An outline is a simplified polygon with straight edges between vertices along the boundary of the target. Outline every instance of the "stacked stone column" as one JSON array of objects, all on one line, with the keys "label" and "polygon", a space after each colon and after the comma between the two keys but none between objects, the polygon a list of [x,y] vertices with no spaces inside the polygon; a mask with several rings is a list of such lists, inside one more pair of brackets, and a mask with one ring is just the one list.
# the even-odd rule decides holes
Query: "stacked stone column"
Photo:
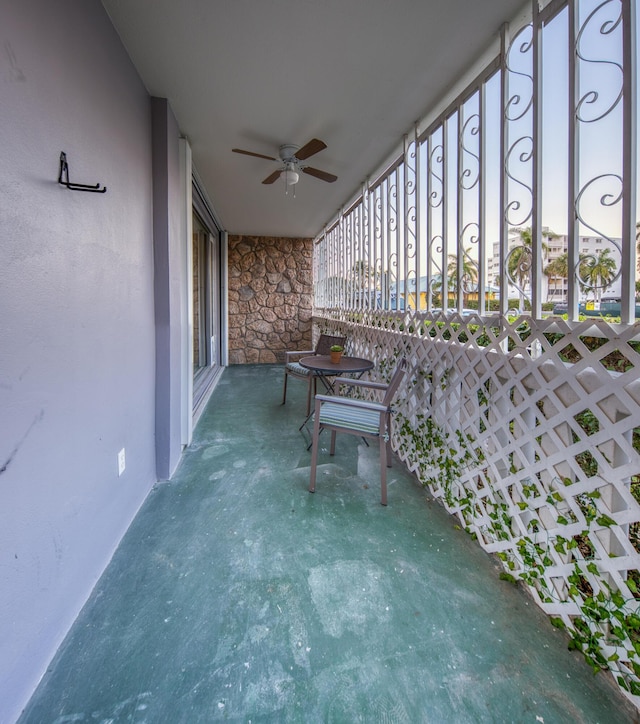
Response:
[{"label": "stacked stone column", "polygon": [[246,236],[228,236],[229,364],[276,363],[284,361],[284,351],[311,348],[312,330],[312,239],[300,239]]}]

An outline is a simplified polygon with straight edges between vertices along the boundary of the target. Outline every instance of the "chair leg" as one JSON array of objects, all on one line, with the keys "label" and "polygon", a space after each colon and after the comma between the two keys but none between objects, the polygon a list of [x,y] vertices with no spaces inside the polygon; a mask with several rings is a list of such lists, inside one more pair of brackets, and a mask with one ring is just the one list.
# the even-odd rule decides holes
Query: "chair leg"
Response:
[{"label": "chair leg", "polygon": [[308,380],[307,403],[307,418],[309,415],[311,410],[311,406],[312,388],[314,376],[310,374]]},{"label": "chair leg", "polygon": [[390,419],[387,419],[386,426],[386,466],[390,468],[392,465],[392,459],[391,436],[391,428]]},{"label": "chair leg", "polygon": [[320,411],[320,402],[317,400],[315,408],[312,443],[312,450],[310,476],[309,492],[314,494],[315,490],[316,476],[317,461],[319,446],[320,422],[319,423]]},{"label": "chair leg", "polygon": [[286,371],[285,372],[284,377],[284,381],[283,398],[282,402],[283,406],[286,402],[286,398],[287,386],[288,375]]},{"label": "chair leg", "polygon": [[380,464],[381,486],[381,503],[383,506],[387,506],[387,474],[386,470],[388,465],[387,454],[387,442],[385,441],[383,435],[380,438]]},{"label": "chair leg", "polygon": [[391,446],[390,435],[386,442],[386,467],[391,468],[392,466],[392,451]]}]

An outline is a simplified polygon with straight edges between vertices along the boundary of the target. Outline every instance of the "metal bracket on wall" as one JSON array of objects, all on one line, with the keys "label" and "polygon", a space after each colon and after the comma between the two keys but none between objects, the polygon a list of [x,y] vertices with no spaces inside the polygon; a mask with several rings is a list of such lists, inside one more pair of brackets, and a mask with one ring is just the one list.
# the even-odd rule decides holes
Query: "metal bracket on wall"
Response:
[{"label": "metal bracket on wall", "polygon": [[100,193],[105,193],[107,189],[106,186],[100,188],[100,184],[90,185],[81,184],[70,182],[69,177],[69,169],[65,152],[61,152],[60,157],[60,168],[59,172],[58,183],[66,186],[68,189],[73,190],[86,191]]}]

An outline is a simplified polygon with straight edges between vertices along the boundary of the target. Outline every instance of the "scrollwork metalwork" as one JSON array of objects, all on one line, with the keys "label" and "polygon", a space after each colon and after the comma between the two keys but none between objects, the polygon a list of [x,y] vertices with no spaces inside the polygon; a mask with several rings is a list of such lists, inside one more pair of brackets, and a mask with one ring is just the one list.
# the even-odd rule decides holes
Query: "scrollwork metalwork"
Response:
[{"label": "scrollwork metalwork", "polygon": [[[505,219],[509,225],[517,227],[525,225],[527,221],[531,218],[533,211],[532,203],[533,199],[533,190],[532,186],[517,178],[511,170],[511,160],[513,155],[519,152],[518,160],[522,165],[530,164],[533,154],[533,138],[530,136],[523,136],[515,141],[510,147],[508,151],[505,163],[507,177],[519,187],[525,190],[531,203],[525,216],[516,219],[512,216],[512,212],[519,212],[524,203],[521,200],[515,199],[509,201],[505,209]],[[518,147],[525,144],[529,146],[523,150],[519,150]]]},{"label": "scrollwork metalwork", "polygon": [[[623,194],[623,178],[617,174],[609,173],[600,175],[587,182],[576,197],[575,206],[576,217],[579,222],[594,233],[598,237],[606,241],[622,255],[622,248],[618,241],[604,233],[586,220],[581,210],[583,196],[592,190],[595,185],[608,179],[619,185],[619,190],[612,192],[607,189],[600,193],[599,203],[601,207],[609,208],[621,203]],[[603,278],[601,283],[597,283],[597,274],[595,282],[592,273],[594,267],[602,261],[594,253],[581,256],[578,266],[575,271],[575,278],[584,290],[606,289],[622,276],[622,266],[617,268],[616,272],[609,277]],[[589,211],[593,210],[595,204],[587,204]]]},{"label": "scrollwork metalwork", "polygon": [[[531,108],[533,103],[533,77],[531,72],[525,72],[521,70],[516,70],[512,61],[515,60],[513,54],[516,48],[522,57],[530,53],[533,46],[533,28],[530,23],[522,29],[514,38],[506,57],[506,68],[509,73],[522,79],[526,79],[527,84],[530,85],[531,91],[526,103],[521,110],[517,108],[523,101],[523,96],[519,93],[515,93],[508,98],[504,112],[506,121],[517,121],[524,117]],[[527,61],[530,67],[532,60],[528,57]],[[515,115],[511,113],[513,109],[516,109]],[[526,38],[527,32],[531,37]]]},{"label": "scrollwork metalwork", "polygon": [[409,196],[414,194],[416,189],[416,169],[417,147],[416,142],[412,140],[408,145],[404,158],[404,166],[406,170],[405,175],[405,193]]},{"label": "scrollwork metalwork", "polygon": [[390,233],[395,233],[398,228],[398,207],[397,203],[398,197],[398,184],[397,175],[393,174],[393,181],[390,179],[387,180],[387,209],[388,213],[387,230]]},{"label": "scrollwork metalwork", "polygon": [[[439,176],[434,169],[441,169],[444,161],[444,146],[439,142],[432,150],[429,159],[429,165],[428,165],[431,187],[429,202],[430,206],[434,209],[439,207],[443,204],[444,198],[444,190],[442,170]],[[434,181],[436,187],[434,189]]]},{"label": "scrollwork metalwork", "polygon": [[505,259],[505,266],[508,283],[512,285],[519,293],[523,299],[529,297],[526,293],[526,284],[530,279],[533,260],[531,248],[523,244],[515,246],[510,250]]},{"label": "scrollwork metalwork", "polygon": [[[504,111],[505,132],[509,141],[504,161],[507,184],[507,201],[504,210],[504,219],[509,226],[519,227],[525,225],[533,215],[533,197],[532,164],[534,145],[532,133],[532,112],[534,98],[533,87],[533,27],[530,23],[516,35],[509,49],[505,60],[510,87],[514,85],[514,80],[525,79],[529,96],[525,103],[522,95],[518,93],[511,95],[507,101]],[[515,60],[522,60],[526,69],[516,69]],[[519,136],[512,140],[511,134]],[[518,107],[518,112],[513,112]]]},{"label": "scrollwork metalwork", "polygon": [[443,236],[438,234],[432,237],[429,242],[430,273],[428,283],[428,305],[430,305],[430,301],[436,294],[441,293],[443,276],[443,270],[440,264],[438,264],[437,259],[441,258],[444,246],[444,240]]},{"label": "scrollwork metalwork", "polygon": [[474,113],[463,124],[460,134],[460,147],[464,158],[472,159],[475,166],[475,172],[467,166],[463,167],[461,172],[460,183],[461,188],[465,190],[473,189],[479,182],[480,178],[480,159],[479,154],[471,150],[465,142],[465,139],[469,136],[478,136],[480,132],[480,117],[478,113]]},{"label": "scrollwork metalwork", "polygon": [[[613,60],[589,58],[583,50],[583,45],[591,47],[595,44],[591,42],[583,43],[584,36],[591,27],[595,18],[608,6],[617,5],[618,9],[617,17],[607,19],[602,22],[598,31],[601,36],[611,35],[620,27],[622,20],[622,4],[617,0],[605,0],[590,13],[582,25],[576,37],[576,56],[585,63],[613,68],[619,76],[619,87],[616,97],[612,100],[594,117],[590,117],[584,112],[590,107],[596,105],[601,98],[602,92],[594,89],[588,91],[582,95],[577,104],[575,112],[577,120],[586,123],[594,123],[608,116],[620,102],[623,96],[623,80],[624,72],[623,67],[620,63]],[[607,83],[605,88],[609,91],[612,87],[612,83]],[[588,74],[590,78],[596,77],[600,74]]]},{"label": "scrollwork metalwork", "polygon": [[461,289],[464,294],[468,294],[479,291],[479,266],[477,260],[469,253],[471,247],[478,244],[479,240],[480,229],[477,222],[470,222],[464,228],[461,234],[462,248],[462,264]]}]

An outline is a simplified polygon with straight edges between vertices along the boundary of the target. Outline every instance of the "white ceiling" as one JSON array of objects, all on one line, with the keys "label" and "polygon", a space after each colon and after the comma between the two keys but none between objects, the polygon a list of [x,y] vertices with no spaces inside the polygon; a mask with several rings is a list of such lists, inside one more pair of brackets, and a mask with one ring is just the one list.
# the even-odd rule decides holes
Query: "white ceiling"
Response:
[{"label": "white ceiling", "polygon": [[[300,237],[315,236],[357,192],[364,180],[378,169],[420,118],[445,95],[447,90],[497,35],[501,24],[512,18],[523,0],[102,0],[150,95],[168,98],[181,130],[190,140],[194,164],[224,228],[234,234]],[[290,143],[301,146],[314,137],[323,140],[328,148],[309,158],[307,164],[339,176],[333,184],[302,174],[294,195],[286,195],[283,179],[267,186],[260,182],[279,167],[277,163],[231,152],[234,147],[277,157],[280,144]]]}]

